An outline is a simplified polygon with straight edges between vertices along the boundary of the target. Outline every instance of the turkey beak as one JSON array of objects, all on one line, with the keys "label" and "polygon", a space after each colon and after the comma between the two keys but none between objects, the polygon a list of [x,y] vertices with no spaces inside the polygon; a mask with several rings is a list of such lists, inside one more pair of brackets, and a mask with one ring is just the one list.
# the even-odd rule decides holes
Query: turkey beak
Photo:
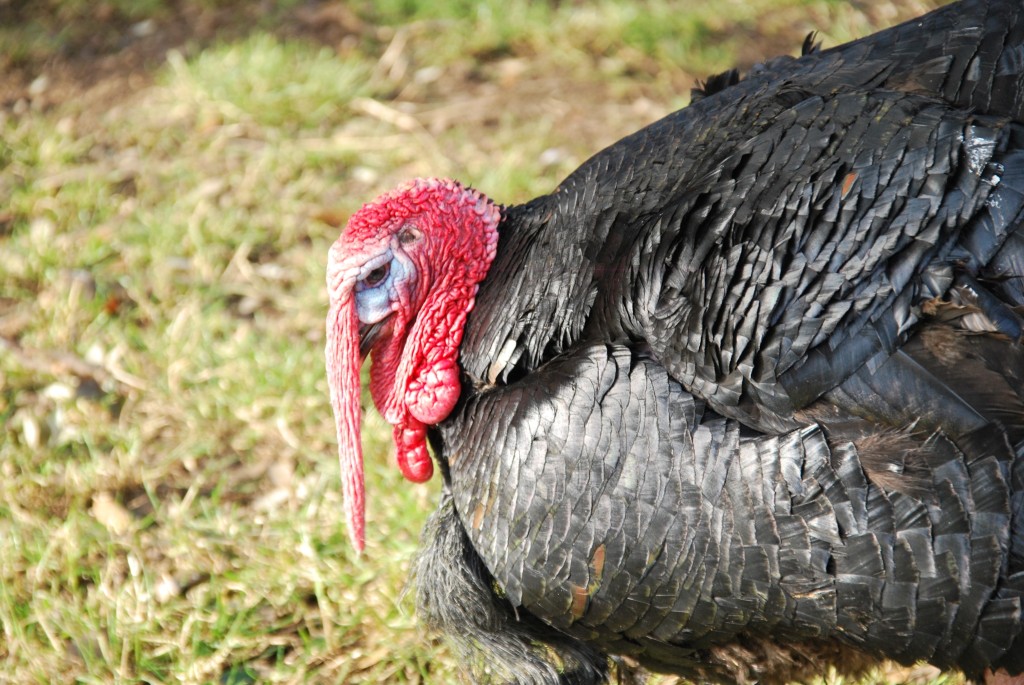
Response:
[{"label": "turkey beak", "polygon": [[[327,318],[326,335],[327,340],[325,353],[328,382],[332,407],[335,418],[346,519],[352,544],[361,553],[365,545],[365,527],[364,474],[360,435],[360,369],[363,356],[359,322],[357,316],[354,294],[351,288],[341,287],[330,292],[331,302]],[[375,331],[369,331],[363,340],[373,339]]]},{"label": "turkey beak", "polygon": [[391,314],[383,319],[373,324],[363,324],[359,326],[359,354],[361,359],[365,359],[374,345],[380,337],[386,325],[391,320]]}]

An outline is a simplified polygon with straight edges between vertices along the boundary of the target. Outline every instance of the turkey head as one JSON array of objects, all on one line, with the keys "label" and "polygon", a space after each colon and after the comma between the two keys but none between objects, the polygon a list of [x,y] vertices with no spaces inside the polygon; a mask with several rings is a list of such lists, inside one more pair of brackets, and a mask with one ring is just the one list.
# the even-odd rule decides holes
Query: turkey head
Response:
[{"label": "turkey head", "polygon": [[393,427],[398,465],[405,477],[415,482],[426,482],[434,471],[426,446],[426,427],[446,419],[461,394],[457,357],[466,318],[473,305],[475,294],[495,255],[500,209],[482,194],[447,179],[417,179],[383,195],[356,212],[329,251],[326,277],[330,304],[327,320],[326,366],[332,406],[335,417],[347,522],[352,543],[361,552],[365,539],[364,475],[360,436],[360,366],[366,355],[371,353],[370,388],[375,406]]}]

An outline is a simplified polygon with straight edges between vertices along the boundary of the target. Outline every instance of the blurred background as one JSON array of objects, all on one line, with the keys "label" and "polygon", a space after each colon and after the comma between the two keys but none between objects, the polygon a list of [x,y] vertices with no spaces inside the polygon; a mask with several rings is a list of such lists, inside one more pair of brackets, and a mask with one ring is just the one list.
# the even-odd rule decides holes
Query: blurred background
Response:
[{"label": "blurred background", "polygon": [[[698,78],[780,54],[795,54],[811,30],[828,47],[925,12],[941,1],[736,0],[694,1],[327,0],[0,0],[0,683],[456,683],[457,666],[445,648],[417,626],[410,597],[403,596],[421,525],[437,501],[438,482],[419,487],[403,482],[389,455],[390,431],[370,408],[364,430],[368,478],[367,551],[355,559],[344,531],[334,434],[323,370],[326,250],[352,210],[408,177],[450,174],[508,205],[545,193],[596,150],[687,103]],[[881,670],[865,682],[929,680],[933,671]]]}]

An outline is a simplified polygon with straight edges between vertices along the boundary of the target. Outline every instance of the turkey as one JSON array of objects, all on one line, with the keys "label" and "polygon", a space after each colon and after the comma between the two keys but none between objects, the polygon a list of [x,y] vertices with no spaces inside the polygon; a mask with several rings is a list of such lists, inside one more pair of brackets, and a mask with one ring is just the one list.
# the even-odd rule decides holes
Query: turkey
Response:
[{"label": "turkey", "polygon": [[336,422],[348,527],[357,549],[365,539],[359,395],[361,361],[372,356],[368,388],[381,415],[392,425],[398,466],[415,483],[431,478],[435,462],[445,483],[440,504],[426,527],[416,570],[419,608],[428,625],[450,634],[475,681],[596,684],[611,678],[610,654],[702,682],[774,683],[808,678],[831,665],[853,672],[883,658],[962,671],[970,678],[1024,683],[1024,7],[1018,0],[965,0],[853,43],[769,61],[740,79],[734,71],[712,79],[689,106],[600,151],[550,193],[522,205],[502,206],[451,179],[418,179],[378,198],[354,214],[328,254],[327,374]]}]

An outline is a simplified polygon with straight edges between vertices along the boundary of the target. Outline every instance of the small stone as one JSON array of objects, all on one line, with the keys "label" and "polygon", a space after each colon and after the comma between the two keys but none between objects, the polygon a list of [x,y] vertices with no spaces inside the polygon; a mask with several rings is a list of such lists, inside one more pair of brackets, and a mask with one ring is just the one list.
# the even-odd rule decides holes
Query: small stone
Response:
[{"label": "small stone", "polygon": [[49,78],[44,74],[37,77],[32,81],[28,88],[28,93],[33,97],[37,97],[47,90],[50,84]]},{"label": "small stone", "polygon": [[539,161],[542,166],[553,166],[562,162],[568,158],[566,151],[561,148],[554,147],[546,149],[540,154]]},{"label": "small stone", "polygon": [[76,392],[69,385],[59,382],[54,382],[47,386],[43,391],[43,396],[58,402],[67,402],[74,398]]},{"label": "small stone", "polygon": [[152,35],[156,30],[156,24],[154,20],[150,19],[146,19],[132,25],[129,30],[132,36],[136,38],[143,38]]},{"label": "small stone", "polygon": [[26,413],[22,413],[20,417],[21,419],[21,426],[22,436],[27,446],[32,449],[37,449],[40,444],[40,431],[39,424],[35,418]]},{"label": "small stone", "polygon": [[162,604],[181,595],[181,585],[172,577],[162,572],[153,589],[153,596],[157,603]]},{"label": "small stone", "polygon": [[94,496],[90,512],[92,516],[111,532],[119,536],[128,531],[132,523],[132,518],[130,513],[107,492],[100,492]]},{"label": "small stone", "polygon": [[364,185],[371,185],[377,182],[379,175],[375,170],[365,166],[357,166],[352,169],[352,179]]},{"label": "small stone", "polygon": [[444,74],[442,67],[436,65],[421,68],[416,71],[413,78],[414,82],[418,84],[425,85],[438,80]]},{"label": "small stone", "polygon": [[33,220],[30,225],[29,230],[33,241],[39,243],[45,243],[50,241],[53,237],[56,231],[56,226],[54,222],[48,218],[39,217]]}]

